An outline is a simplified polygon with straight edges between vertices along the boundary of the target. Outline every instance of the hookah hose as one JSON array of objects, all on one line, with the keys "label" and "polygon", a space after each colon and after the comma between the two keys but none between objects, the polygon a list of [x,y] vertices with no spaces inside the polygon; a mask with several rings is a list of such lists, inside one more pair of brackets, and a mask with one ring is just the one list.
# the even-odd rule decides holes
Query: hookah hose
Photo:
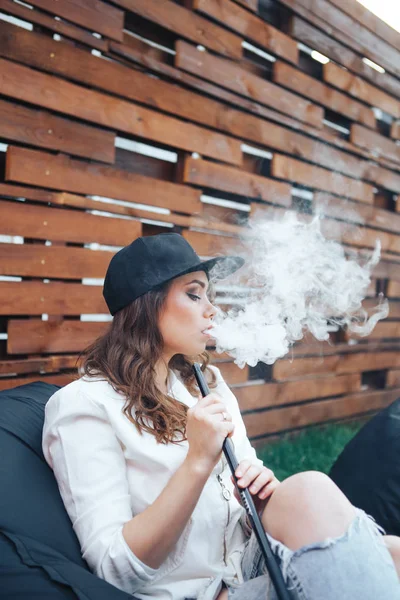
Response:
[{"label": "hookah hose", "polygon": [[[269,574],[276,591],[279,600],[290,600],[290,596],[285,584],[283,577],[266,535],[264,529],[250,493],[247,488],[239,488],[237,485],[237,479],[235,473],[238,463],[237,459],[234,453],[233,445],[229,437],[226,437],[222,448],[234,479],[236,488],[240,497],[242,505],[245,509],[264,557]],[[199,389],[203,397],[211,393],[198,363],[193,363],[193,369]]]}]

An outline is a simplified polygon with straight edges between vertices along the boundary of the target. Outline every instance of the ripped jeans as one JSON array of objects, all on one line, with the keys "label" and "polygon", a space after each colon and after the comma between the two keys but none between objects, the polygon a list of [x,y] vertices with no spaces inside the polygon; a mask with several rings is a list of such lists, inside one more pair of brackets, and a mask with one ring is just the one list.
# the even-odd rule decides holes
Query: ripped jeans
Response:
[{"label": "ripped jeans", "polygon": [[[384,543],[380,529],[361,509],[356,509],[357,513],[347,532],[340,537],[305,546],[295,551],[291,550],[278,541],[268,536],[273,551],[277,559],[292,600],[400,600],[400,584],[392,558]],[[277,600],[277,596],[268,574],[264,559],[253,532],[247,543],[242,560],[242,570],[245,582],[236,588],[228,587],[228,600]]]}]

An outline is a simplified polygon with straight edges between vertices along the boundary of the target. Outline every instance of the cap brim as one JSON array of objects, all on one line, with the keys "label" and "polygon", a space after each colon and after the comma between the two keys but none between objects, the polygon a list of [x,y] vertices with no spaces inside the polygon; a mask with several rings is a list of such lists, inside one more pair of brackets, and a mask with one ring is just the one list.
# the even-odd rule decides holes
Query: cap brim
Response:
[{"label": "cap brim", "polygon": [[228,256],[224,257],[218,257],[200,262],[198,266],[190,270],[204,270],[212,280],[220,280],[225,278],[232,274],[242,267],[245,261],[242,257],[236,256]]}]

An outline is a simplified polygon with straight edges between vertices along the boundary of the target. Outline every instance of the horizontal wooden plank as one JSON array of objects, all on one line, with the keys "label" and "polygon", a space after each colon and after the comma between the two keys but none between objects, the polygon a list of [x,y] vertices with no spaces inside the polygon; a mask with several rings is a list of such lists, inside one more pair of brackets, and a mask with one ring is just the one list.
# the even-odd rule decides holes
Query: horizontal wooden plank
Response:
[{"label": "horizontal wooden plank", "polygon": [[16,375],[36,373],[38,377],[47,373],[51,373],[67,369],[77,371],[77,363],[79,355],[76,354],[72,355],[57,355],[45,357],[22,359],[18,359],[0,360],[0,373],[2,376],[7,375]]},{"label": "horizontal wooden plank", "polygon": [[400,385],[400,369],[393,369],[395,370],[390,370],[387,372],[386,379],[386,386],[387,388],[394,387],[399,387]]},{"label": "horizontal wooden plank", "polygon": [[286,183],[278,182],[268,178],[208,161],[186,157],[184,163],[183,182],[197,185],[218,190],[222,190],[247,197],[254,198],[259,198],[272,203],[287,206],[291,206],[291,185]]},{"label": "horizontal wooden plank", "polygon": [[30,205],[24,202],[15,202],[1,201],[0,205],[2,217],[0,225],[0,231],[2,235],[19,236],[35,239],[81,243],[94,242],[116,246],[125,246],[141,235],[142,231],[142,226],[140,222],[132,219],[123,219],[99,216],[72,210],[52,208]]},{"label": "horizontal wooden plank", "polygon": [[298,60],[298,52],[297,45],[291,38],[268,23],[253,15],[239,6],[228,0],[194,0],[193,4],[194,8],[212,18],[242,35],[242,36],[255,42],[262,47],[291,62],[297,64]]},{"label": "horizontal wooden plank", "polygon": [[66,385],[78,377],[74,374],[70,374],[44,375],[39,374],[34,376],[28,377],[0,378],[0,390],[5,390],[13,388],[17,386],[25,385],[31,383],[38,381],[42,381],[51,384],[62,386]]},{"label": "horizontal wooden plank", "polygon": [[377,87],[372,85],[361,78],[354,75],[347,70],[332,62],[323,65],[323,76],[325,81],[331,85],[342,90],[364,102],[370,106],[378,107],[396,118],[400,118],[400,101],[383,91]]},{"label": "horizontal wooden plank", "polygon": [[376,125],[376,120],[373,111],[368,107],[331,88],[324,83],[280,61],[275,61],[273,68],[273,81],[278,84],[297,92],[300,95],[305,96],[331,110],[345,116],[350,119],[364,124],[373,129]]},{"label": "horizontal wooden plank", "polygon": [[194,248],[197,253],[201,256],[213,256],[229,254],[240,254],[243,250],[243,246],[239,238],[237,238],[225,235],[214,235],[190,230],[183,232],[183,236]]},{"label": "horizontal wooden plank", "polygon": [[[69,83],[18,67],[17,73],[10,72],[10,65],[0,63],[0,78],[3,71],[7,83],[1,88],[12,97],[34,103],[100,124],[192,152],[196,152],[235,164],[241,164],[240,144],[235,140],[176,119],[175,114],[186,119],[197,112],[204,113],[200,98],[181,89],[178,94],[175,86],[120,64],[97,57],[85,51],[54,41],[47,36],[32,33],[0,21],[0,55],[36,68],[50,72],[83,84],[85,87],[76,87]],[[97,88],[170,112],[173,116],[169,117],[95,92],[89,88]],[[21,83],[19,89],[16,75]]]},{"label": "horizontal wooden plank", "polygon": [[273,367],[273,376],[277,381],[291,379],[307,376],[316,376],[326,373],[334,373],[339,374],[361,372],[386,369],[400,366],[400,354],[397,352],[392,352],[370,353],[361,352],[353,354],[328,356],[322,357],[318,360],[314,358],[301,358],[294,360],[288,359],[278,360]]},{"label": "horizontal wooden plank", "polygon": [[268,435],[288,430],[305,427],[312,424],[323,423],[328,421],[344,419],[356,415],[379,410],[396,400],[400,392],[399,388],[393,390],[362,392],[349,395],[334,399],[275,409],[244,415],[244,422],[249,437]]},{"label": "horizontal wooden plank", "polygon": [[223,55],[238,59],[242,56],[242,49],[240,37],[214,24],[190,10],[178,5],[174,2],[169,0],[153,0],[149,2],[146,0],[114,0],[114,2],[123,8],[133,12],[171,31],[176,34],[212,50]]},{"label": "horizontal wooden plank", "polygon": [[236,0],[238,3],[255,12],[257,11],[258,1],[259,0]]},{"label": "horizontal wooden plank", "polygon": [[283,383],[266,383],[235,386],[233,392],[238,400],[241,411],[248,411],[284,405],[302,401],[339,395],[360,390],[361,380],[359,373],[346,375],[331,375],[313,380],[299,380]]},{"label": "horizontal wooden plank", "polygon": [[175,66],[203,78],[217,83],[221,86],[282,112],[316,127],[322,127],[323,110],[310,102],[299,97],[252,73],[233,62],[201,51],[186,42],[178,41],[176,47]]},{"label": "horizontal wooden plank", "polygon": [[337,40],[348,46],[360,54],[374,61],[389,71],[396,75],[400,75],[400,52],[379,38],[367,29],[363,27],[348,15],[341,11],[325,0],[280,0],[284,5],[305,16],[311,21],[319,26],[322,30],[326,30],[326,24],[329,23],[329,35],[335,40]]},{"label": "horizontal wooden plank", "polygon": [[[9,198],[28,199],[38,203],[51,204],[67,207],[71,207],[129,216],[142,220],[146,219],[160,221],[184,227],[194,227],[234,234],[242,234],[243,228],[238,225],[227,222],[222,219],[215,220],[212,216],[207,214],[204,210],[204,205],[201,206],[201,216],[198,217],[194,216],[178,214],[171,212],[167,214],[161,213],[156,214],[150,208],[146,210],[145,206],[137,205],[123,205],[112,202],[105,198],[97,200],[80,195],[64,192],[51,192],[46,190],[35,188],[30,188],[5,184],[0,184],[0,197]],[[159,201],[156,197],[155,202]]]},{"label": "horizontal wooden plank", "polygon": [[70,315],[93,314],[99,313],[108,314],[109,312],[102,294],[102,287],[98,286],[56,282],[45,283],[32,281],[13,282],[5,281],[0,281],[0,315],[40,315],[44,313],[54,315]]},{"label": "horizontal wooden plank", "polygon": [[[119,132],[123,132],[173,147],[191,152],[196,152],[234,164],[240,164],[242,159],[240,142],[226,136],[163,114],[93,90],[85,88],[49,75],[0,59],[0,82],[3,94],[12,98],[28,102],[104,126]],[[7,45],[3,41],[5,36],[1,35],[3,23],[0,24],[0,54],[6,54]]]},{"label": "horizontal wooden plank", "polygon": [[108,40],[101,38],[95,37],[92,33],[65,21],[57,20],[53,17],[43,12],[24,5],[15,3],[13,0],[0,0],[0,11],[20,18],[26,21],[46,28],[60,35],[80,42],[92,48],[105,52],[108,48]]},{"label": "horizontal wooden plank", "polygon": [[[396,260],[396,256],[390,252],[400,253],[400,236],[375,229],[366,226],[360,227],[357,225],[342,225],[338,222],[334,223],[330,216],[321,220],[321,231],[326,238],[331,240],[340,241],[344,247],[355,247],[360,250],[367,249],[374,249],[378,240],[380,241],[382,252],[382,258],[390,258],[390,260]],[[284,210],[279,207],[274,207],[259,203],[251,203],[251,217],[257,219],[258,217],[273,218],[281,218]],[[298,220],[307,223],[311,222],[314,217],[311,215],[303,213],[297,213]],[[348,208],[343,210],[343,219],[346,219],[346,211],[351,210]]]},{"label": "horizontal wooden plank", "polygon": [[400,36],[399,32],[388,24],[367,8],[358,2],[349,2],[346,0],[330,0],[331,3],[360,23],[364,27],[400,51]]},{"label": "horizontal wooden plank", "polygon": [[4,101],[0,99],[0,135],[4,140],[19,142],[48,149],[60,150],[75,156],[83,157],[108,163],[113,163],[115,159],[115,133],[90,126],[57,116],[45,111],[32,109],[18,104]]},{"label": "horizontal wooden plank", "polygon": [[[131,71],[128,84],[125,77],[107,76],[107,84],[112,81],[120,87],[123,80],[125,92],[117,92],[146,103],[154,100],[161,109],[237,136],[242,140],[248,140],[267,147],[294,154],[310,161],[354,177],[371,181],[387,189],[400,192],[400,176],[382,166],[384,159],[380,158],[381,165],[371,162],[372,155],[367,151],[350,143],[343,138],[332,135],[321,129],[314,128],[244,97],[156,60],[143,46],[132,46],[132,41],[128,41],[131,45],[112,44],[112,48],[116,53],[137,63],[159,75],[168,77],[191,88],[243,109],[239,111],[223,103],[182,88],[176,94],[176,87],[158,79],[150,78],[156,89],[150,88],[148,82],[136,80],[137,74]],[[96,68],[91,64],[84,72],[96,73]],[[35,56],[41,52],[42,45],[35,51]],[[62,64],[72,62],[62,60]],[[93,75],[90,80],[95,84]],[[361,156],[369,160],[360,160]]]},{"label": "horizontal wooden plank", "polygon": [[400,215],[377,207],[371,204],[367,204],[358,202],[354,202],[321,192],[315,192],[313,199],[313,203],[314,211],[329,217],[349,222],[356,223],[361,226],[363,225],[393,232],[397,234],[400,230]]},{"label": "horizontal wooden plank", "polygon": [[116,40],[122,40],[124,21],[124,13],[119,9],[99,0],[87,0],[83,3],[79,0],[65,0],[54,2],[54,0],[30,0],[30,4],[60,17],[66,20],[82,26],[92,32],[96,32]]},{"label": "horizontal wooden plank", "polygon": [[351,179],[343,175],[329,171],[325,169],[307,164],[297,160],[282,155],[274,154],[271,165],[271,174],[275,177],[325,191],[357,200],[361,202],[372,203],[374,195],[373,186],[362,182]]},{"label": "horizontal wooden plank", "polygon": [[400,164],[400,147],[392,140],[378,133],[365,128],[357,124],[352,124],[351,129],[350,138],[353,143],[363,148],[367,148],[377,156],[384,156]]},{"label": "horizontal wooden plank", "polygon": [[249,367],[246,365],[243,369],[239,368],[236,364],[232,363],[222,363],[218,365],[218,366],[225,381],[230,385],[242,383],[248,381],[249,371]]},{"label": "horizontal wooden plank", "polygon": [[389,304],[389,318],[392,319],[399,319],[400,321],[400,302],[396,301],[390,301]]},{"label": "horizontal wooden plank", "polygon": [[14,244],[0,243],[0,275],[46,278],[58,278],[62,275],[62,279],[104,278],[106,270],[113,254],[112,252],[100,250],[94,250],[83,248],[47,246],[40,244]]},{"label": "horizontal wooden plank", "polygon": [[[400,348],[400,342],[397,340],[385,341],[364,339],[363,341],[355,340],[355,343],[350,345],[346,342],[331,344],[315,340],[309,343],[297,344],[291,349],[291,354],[296,360],[301,358],[312,357],[318,361],[323,356],[327,357],[341,354],[345,355],[354,354],[361,352],[375,354],[379,352],[399,352]],[[377,299],[374,298],[375,303]]]},{"label": "horizontal wooden plank", "polygon": [[[373,339],[396,338],[400,338],[400,322],[392,321],[385,321],[377,323],[372,332],[368,335],[368,339]],[[359,336],[353,334],[349,334],[347,339],[359,339]]]},{"label": "horizontal wooden plank", "polygon": [[389,297],[400,298],[400,282],[398,281],[390,281],[388,282],[387,295]]},{"label": "horizontal wooden plank", "polygon": [[347,68],[352,72],[360,75],[380,88],[385,90],[398,98],[400,97],[400,82],[398,78],[391,76],[388,72],[382,73],[377,71],[366,64],[362,61],[362,55],[358,54],[352,50],[346,45],[339,42],[332,37],[326,30],[326,24],[319,21],[306,9],[298,3],[296,5],[296,11],[303,16],[305,20],[293,15],[290,19],[288,32],[293,37],[313,49],[317,50],[339,64]]},{"label": "horizontal wooden plank", "polygon": [[400,140],[400,121],[394,121],[391,126],[391,137],[397,140]]},{"label": "horizontal wooden plank", "polygon": [[82,322],[77,320],[51,321],[44,321],[37,319],[20,319],[16,320],[10,319],[8,322],[8,329],[7,352],[10,354],[47,354],[55,352],[80,352],[106,331],[109,326],[109,322]]},{"label": "horizontal wooden plank", "polygon": [[378,278],[391,279],[396,281],[400,281],[400,266],[399,262],[394,262],[387,260],[381,260],[375,267],[373,271],[374,276]]},{"label": "horizontal wooden plank", "polygon": [[173,210],[190,213],[201,212],[200,192],[187,186],[163,181],[103,165],[74,160],[62,155],[56,156],[23,148],[9,147],[7,151],[6,164],[6,180],[55,189],[69,191],[84,194],[92,194],[122,200],[161,206]]}]

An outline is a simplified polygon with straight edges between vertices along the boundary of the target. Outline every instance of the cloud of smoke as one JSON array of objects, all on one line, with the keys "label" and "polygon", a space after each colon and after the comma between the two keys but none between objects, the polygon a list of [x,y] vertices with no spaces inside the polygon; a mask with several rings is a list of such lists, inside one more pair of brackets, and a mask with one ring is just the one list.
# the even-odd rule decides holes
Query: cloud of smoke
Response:
[{"label": "cloud of smoke", "polygon": [[319,216],[305,218],[293,212],[286,212],[282,217],[250,222],[250,234],[243,239],[250,271],[248,282],[250,291],[246,301],[240,309],[231,309],[227,312],[219,311],[213,330],[217,352],[228,352],[242,368],[246,364],[253,366],[259,361],[271,364],[288,353],[290,347],[308,331],[318,340],[327,340],[332,326],[346,327],[349,331],[365,337],[371,332],[378,320],[386,317],[388,313],[388,302],[381,299],[372,315],[368,315],[362,306],[371,278],[371,271],[380,259],[380,244],[378,240],[370,259],[362,261],[356,253],[346,255],[345,250],[339,242],[326,235],[326,221]]}]

